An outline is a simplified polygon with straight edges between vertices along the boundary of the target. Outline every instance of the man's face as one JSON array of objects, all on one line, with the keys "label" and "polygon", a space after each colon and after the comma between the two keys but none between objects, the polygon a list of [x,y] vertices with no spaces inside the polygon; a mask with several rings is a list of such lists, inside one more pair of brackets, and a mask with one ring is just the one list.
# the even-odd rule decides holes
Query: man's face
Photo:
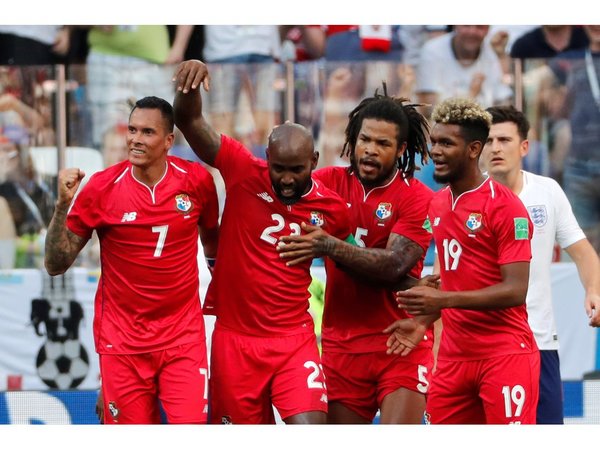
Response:
[{"label": "man's face", "polygon": [[513,122],[504,122],[492,125],[485,145],[482,152],[481,161],[482,167],[493,177],[504,177],[509,173],[521,170],[523,157],[527,154],[528,144],[527,140],[522,141],[519,135],[517,125]]},{"label": "man's face", "polygon": [[127,144],[129,159],[132,165],[145,169],[153,166],[164,165],[168,151],[172,147],[174,136],[170,131],[166,130],[163,118],[159,109],[141,108],[136,108],[131,114],[128,125]]},{"label": "man's face", "polygon": [[353,165],[357,175],[363,185],[370,187],[382,186],[391,180],[397,171],[397,161],[405,150],[407,144],[398,142],[398,126],[391,122],[373,119],[364,119],[355,144]]},{"label": "man's face", "polygon": [[468,146],[465,140],[460,133],[461,129],[459,125],[438,123],[433,126],[430,136],[431,142],[431,156],[434,167],[434,180],[439,183],[452,183],[461,179],[465,174],[470,163],[469,156]]},{"label": "man's face", "polygon": [[278,146],[273,146],[267,150],[267,158],[269,173],[274,190],[279,199],[286,204],[292,204],[298,201],[311,187],[311,172],[315,169],[318,157],[316,152],[309,151],[294,151],[282,149]]},{"label": "man's face", "polygon": [[489,30],[489,25],[457,25],[454,27],[455,31],[455,43],[469,53],[478,53],[483,42]]}]

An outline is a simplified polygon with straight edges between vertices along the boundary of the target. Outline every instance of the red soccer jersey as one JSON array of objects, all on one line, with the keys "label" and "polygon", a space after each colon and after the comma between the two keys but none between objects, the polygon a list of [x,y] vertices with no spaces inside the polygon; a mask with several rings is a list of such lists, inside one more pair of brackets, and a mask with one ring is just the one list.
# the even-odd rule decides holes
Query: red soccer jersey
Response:
[{"label": "red soccer jersey", "polygon": [[101,273],[95,300],[94,335],[97,353],[121,354],[149,352],[205,339],[204,323],[199,300],[199,272],[197,262],[199,224],[210,228],[218,223],[218,201],[212,176],[199,164],[168,156],[166,174],[152,189],[135,179],[130,162],[124,161],[93,175],[75,199],[67,219],[68,229],[80,236],[89,238],[95,228],[99,237],[101,249]]},{"label": "red soccer jersey", "polygon": [[[367,192],[356,176],[343,167],[326,167],[315,172],[315,177],[340,195],[349,205],[352,228],[357,244],[371,248],[385,248],[391,233],[399,234],[413,241],[422,247],[425,255],[431,241],[431,233],[423,227],[427,217],[427,210],[433,194],[432,190],[416,179],[404,179],[400,171],[387,185],[372,189]],[[325,306],[322,327],[322,349],[357,353],[386,350],[387,336],[382,333],[383,329],[391,324],[394,320],[407,317],[406,313],[398,308],[392,290],[361,282],[338,267],[334,261],[326,260],[327,281]],[[409,273],[416,278],[420,278],[424,256]],[[421,344],[428,346],[432,345],[431,336]]]},{"label": "red soccer jersey", "polygon": [[[521,201],[507,187],[488,179],[476,189],[464,193],[454,199],[449,186],[435,194],[430,206],[429,213],[440,264],[441,288],[445,291],[465,291],[481,289],[502,282],[500,265],[518,262],[529,262],[531,258],[530,240],[533,232],[533,227],[526,210]],[[509,354],[528,353],[537,348],[527,320],[526,305],[502,309],[482,311],[449,308],[442,310],[443,334],[438,359],[463,360],[474,360]]]},{"label": "red soccer jersey", "polygon": [[346,204],[333,192],[314,180],[311,190],[297,202],[289,206],[282,203],[273,190],[266,162],[251,155],[242,144],[229,137],[223,135],[220,149],[214,164],[221,171],[226,187],[226,199],[222,220],[217,261],[207,296],[215,305],[218,324],[238,333],[257,336],[289,335],[301,332],[314,332],[314,326],[309,311],[310,262],[288,267],[275,248],[280,236],[300,233],[301,222],[319,225],[329,233],[344,240],[351,234]]}]

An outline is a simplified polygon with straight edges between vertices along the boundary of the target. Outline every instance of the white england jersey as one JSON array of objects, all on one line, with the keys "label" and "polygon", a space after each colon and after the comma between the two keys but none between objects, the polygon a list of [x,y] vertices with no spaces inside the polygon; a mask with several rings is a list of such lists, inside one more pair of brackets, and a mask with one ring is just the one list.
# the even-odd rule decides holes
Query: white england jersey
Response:
[{"label": "white england jersey", "polygon": [[532,252],[528,292],[526,301],[527,305],[528,321],[540,350],[557,350],[559,346],[553,310],[550,273],[554,245],[556,241],[563,249],[586,237],[578,224],[566,195],[557,182],[553,179],[523,171],[523,187],[519,197],[526,207],[534,227],[533,238],[531,242]]}]

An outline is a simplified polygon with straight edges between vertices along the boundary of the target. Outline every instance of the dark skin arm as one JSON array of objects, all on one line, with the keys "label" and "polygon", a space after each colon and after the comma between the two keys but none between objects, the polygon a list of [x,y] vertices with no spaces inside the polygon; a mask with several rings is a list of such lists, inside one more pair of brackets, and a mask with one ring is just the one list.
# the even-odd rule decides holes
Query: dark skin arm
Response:
[{"label": "dark skin arm", "polygon": [[513,307],[525,304],[529,275],[529,262],[519,262],[515,263],[502,265],[501,269],[502,282],[478,290],[470,291],[441,291],[425,286],[417,286],[405,291],[401,291],[396,294],[399,307],[414,315],[439,315],[441,310],[445,308],[452,308],[476,310],[492,310]]},{"label": "dark skin arm", "polygon": [[358,247],[330,235],[320,228],[302,222],[301,227],[306,234],[291,236],[282,236],[277,248],[281,257],[288,260],[287,265],[294,265],[313,258],[327,256],[342,266],[347,272],[386,287],[394,289],[406,288],[416,284],[418,280],[412,278],[407,279],[408,273],[421,258],[424,252],[421,247],[409,239],[395,233],[391,233],[385,249]]},{"label": "dark skin arm", "polygon": [[66,225],[66,220],[69,207],[82,180],[85,175],[84,172],[76,168],[70,168],[61,170],[58,177],[58,198],[52,219],[49,226],[45,241],[45,259],[44,261],[47,272],[52,276],[59,275],[63,273],[72,265],[80,251],[83,249],[88,240],[77,235],[69,230]]},{"label": "dark skin arm", "polygon": [[210,77],[206,65],[198,60],[188,60],[179,64],[173,78],[176,84],[176,93],[174,103],[174,112],[175,124],[181,131],[196,155],[206,163],[213,166],[221,143],[221,137],[206,121],[202,112],[202,100],[199,87],[201,83],[207,92],[210,88]]}]

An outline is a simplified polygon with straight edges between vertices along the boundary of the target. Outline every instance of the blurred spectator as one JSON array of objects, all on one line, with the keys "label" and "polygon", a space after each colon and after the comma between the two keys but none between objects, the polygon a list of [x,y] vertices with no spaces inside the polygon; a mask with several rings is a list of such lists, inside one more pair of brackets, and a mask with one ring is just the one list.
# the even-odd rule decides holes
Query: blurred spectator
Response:
[{"label": "blurred spectator", "polygon": [[560,53],[560,52],[584,48],[588,45],[588,39],[586,33],[581,27],[570,25],[542,25],[524,34],[515,41],[510,50],[510,56],[513,58],[550,58]]},{"label": "blurred spectator", "polygon": [[508,55],[515,41],[526,33],[530,31],[536,27],[536,25],[503,25],[497,24],[495,25],[490,25],[490,30],[489,30],[487,39],[491,40],[493,37],[499,33],[506,33],[507,38],[506,41],[505,51]]},{"label": "blurred spectator", "polygon": [[274,25],[204,25],[205,44],[203,51],[205,60],[210,66],[212,83],[211,88],[206,97],[206,104],[209,120],[214,128],[241,141],[259,157],[264,157],[264,145],[273,126],[279,121],[280,105],[276,84],[279,68],[275,63],[281,58],[281,41],[278,27]]},{"label": "blurred spectator", "polygon": [[400,39],[405,48],[404,62],[409,65],[415,67],[418,63],[422,46],[431,39],[445,34],[451,31],[451,27],[447,25],[404,25],[400,27]]},{"label": "blurred spectator", "polygon": [[107,168],[117,163],[128,159],[128,149],[126,139],[128,130],[128,126],[127,122],[122,124],[117,124],[106,131],[103,137],[102,152],[104,163],[104,168]]},{"label": "blurred spectator", "polygon": [[70,27],[54,25],[0,25],[0,65],[47,65],[67,62],[65,56],[69,53],[70,39]]},{"label": "blurred spectator", "polygon": [[[11,212],[8,203],[4,197],[0,196],[0,270],[10,269],[14,268],[15,262],[16,232]],[[4,159],[6,156],[2,150],[0,150],[0,167],[5,163]]]},{"label": "blurred spectator", "polygon": [[171,46],[167,25],[110,25],[108,26],[95,26],[89,30],[88,37],[89,51],[87,59],[87,90],[93,125],[93,145],[97,148],[101,147],[103,134],[117,123],[127,122],[130,110],[128,102],[150,95],[156,95],[163,98],[172,98],[174,94],[172,83],[172,68],[166,66],[182,61],[193,29],[192,25],[178,25]]},{"label": "blurred spectator", "polygon": [[50,189],[38,179],[32,160],[25,146],[21,146],[4,135],[0,135],[0,153],[2,157],[0,164],[0,196],[7,201],[14,223],[16,233],[18,237],[15,267],[41,267],[42,261],[43,241],[46,229],[52,216],[54,205],[54,197]]},{"label": "blurred spectator", "polygon": [[315,135],[317,136],[316,146],[320,154],[319,167],[348,164],[340,155],[345,138],[344,131],[349,113],[365,95],[371,96],[382,80],[386,80],[389,92],[406,96],[412,91],[414,76],[410,68],[402,64],[405,47],[401,41],[401,27],[397,25],[307,25],[302,28],[302,42],[308,55],[312,58],[322,59],[325,65],[325,82],[322,111]]},{"label": "blurred spectator", "polygon": [[564,162],[563,187],[571,203],[578,222],[595,249],[600,253],[600,185],[597,181],[600,177],[600,88],[600,25],[587,25],[583,27],[589,39],[589,44],[586,48],[568,51],[560,54],[550,63],[559,81],[565,83],[566,91],[565,109],[569,115],[571,142]]},{"label": "blurred spectator", "polygon": [[[489,30],[489,25],[455,25],[452,32],[430,40],[423,45],[418,65],[416,83],[416,92],[420,103],[425,103],[433,106],[440,101],[450,97],[467,97],[475,100],[485,108],[497,104],[508,103],[512,97],[512,91],[505,79],[505,74],[499,58],[489,42],[485,40]],[[428,118],[430,114],[431,106],[423,111]],[[503,50],[505,45],[498,46]]]}]

